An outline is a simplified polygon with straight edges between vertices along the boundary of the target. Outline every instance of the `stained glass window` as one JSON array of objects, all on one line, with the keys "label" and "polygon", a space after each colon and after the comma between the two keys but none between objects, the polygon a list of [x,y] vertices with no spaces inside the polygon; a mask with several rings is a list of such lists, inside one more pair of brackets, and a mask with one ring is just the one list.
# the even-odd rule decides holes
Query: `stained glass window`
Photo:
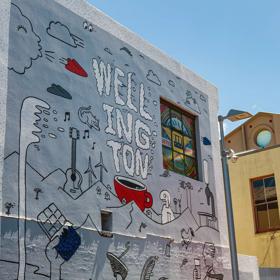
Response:
[{"label": "stained glass window", "polygon": [[275,181],[274,176],[268,176],[263,178],[253,179],[252,182],[252,188],[253,204],[255,215],[255,220],[256,232],[263,232],[278,229],[280,228],[280,222],[276,189]]},{"label": "stained glass window", "polygon": [[163,164],[164,168],[181,174],[192,178],[197,179],[197,168],[195,136],[195,117],[192,115],[181,110],[175,106],[166,102],[166,101],[161,100],[161,116],[162,138]]}]

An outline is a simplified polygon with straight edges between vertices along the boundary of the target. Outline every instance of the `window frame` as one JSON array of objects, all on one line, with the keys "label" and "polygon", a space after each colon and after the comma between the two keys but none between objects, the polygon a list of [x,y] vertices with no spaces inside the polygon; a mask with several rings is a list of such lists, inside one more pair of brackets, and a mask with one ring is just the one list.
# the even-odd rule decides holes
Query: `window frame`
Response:
[{"label": "window frame", "polygon": [[[273,138],[273,131],[268,127],[263,127],[259,129],[255,132],[254,137],[254,142],[256,146],[260,149],[264,149],[272,145],[271,142],[272,144]],[[259,146],[258,142],[257,144],[257,139],[258,135],[263,131],[266,131],[270,132],[271,136],[270,142],[264,147]]]},{"label": "window frame", "polygon": [[[278,199],[277,188],[275,178],[275,174],[268,174],[270,175],[261,176],[253,178],[250,179],[250,183],[251,201],[251,205],[253,213],[254,222],[254,226],[255,234],[260,234],[264,233],[277,231],[280,230],[280,224],[279,222],[279,226],[272,228],[268,228],[263,230],[259,230],[258,227],[257,209],[256,209],[258,205],[263,205],[261,204],[267,205],[277,202],[278,208],[278,212],[279,218],[280,220],[279,204]],[[277,199],[269,202],[268,204],[267,201],[263,203],[256,204],[255,201],[254,193],[253,188],[253,182],[259,180],[263,180],[263,181],[267,178],[271,178],[269,177],[273,177],[275,182],[276,196]]]},{"label": "window frame", "polygon": [[[197,143],[200,143],[196,140],[199,138],[197,133],[198,125],[197,120],[198,122],[198,115],[191,113],[185,108],[177,104],[172,101],[162,97],[160,97],[160,105],[164,105],[168,107],[170,110],[169,114],[171,115],[171,110],[173,110],[181,115],[181,119],[183,115],[184,116],[193,120],[193,136],[191,139],[193,142],[195,156],[193,157],[184,153],[185,152],[181,153],[173,149],[173,131],[177,132],[177,130],[175,129],[170,128],[171,132],[171,148],[165,147],[167,149],[171,150],[172,155],[172,159],[173,169],[165,169],[167,170],[188,178],[199,181],[200,179],[200,171],[198,163],[199,159],[200,159],[198,146]],[[181,173],[177,171],[174,167],[174,161],[173,154],[174,152],[180,154],[184,155],[184,167],[185,165],[185,157],[193,159],[195,163],[196,175],[196,177],[192,177],[188,176],[184,173]],[[163,127],[162,122],[160,121],[161,129],[161,139],[162,137],[162,129]],[[163,148],[165,146],[161,143],[162,153],[162,157],[163,155]],[[160,111],[160,119],[161,121],[161,113]],[[186,135],[186,137],[190,138],[190,137]],[[163,161],[162,159],[162,163],[163,165]]]}]

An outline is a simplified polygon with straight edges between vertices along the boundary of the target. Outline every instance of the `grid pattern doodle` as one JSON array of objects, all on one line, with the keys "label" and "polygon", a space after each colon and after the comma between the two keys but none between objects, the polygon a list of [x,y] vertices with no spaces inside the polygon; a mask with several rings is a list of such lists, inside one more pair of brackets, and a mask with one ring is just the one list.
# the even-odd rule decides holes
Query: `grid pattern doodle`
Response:
[{"label": "grid pattern doodle", "polygon": [[57,233],[65,226],[67,222],[66,218],[53,202],[46,208],[41,212],[38,214],[37,218],[41,227],[48,237],[51,240],[55,235]]}]

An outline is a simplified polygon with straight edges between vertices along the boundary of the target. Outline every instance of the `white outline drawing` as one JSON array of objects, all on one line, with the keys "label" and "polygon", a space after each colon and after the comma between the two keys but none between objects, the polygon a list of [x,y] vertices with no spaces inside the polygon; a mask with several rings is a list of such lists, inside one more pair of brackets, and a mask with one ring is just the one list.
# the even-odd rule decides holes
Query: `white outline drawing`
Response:
[{"label": "white outline drawing", "polygon": [[46,109],[50,109],[49,104],[42,100],[34,97],[28,97],[24,99],[22,104],[20,118],[20,124],[19,147],[19,177],[18,188],[19,201],[18,214],[18,233],[19,257],[18,276],[18,280],[25,280],[26,260],[26,194],[26,164],[28,147],[33,143],[39,143],[40,139],[36,133],[40,133],[41,129],[37,125],[41,119],[39,115],[43,112],[39,107]]}]

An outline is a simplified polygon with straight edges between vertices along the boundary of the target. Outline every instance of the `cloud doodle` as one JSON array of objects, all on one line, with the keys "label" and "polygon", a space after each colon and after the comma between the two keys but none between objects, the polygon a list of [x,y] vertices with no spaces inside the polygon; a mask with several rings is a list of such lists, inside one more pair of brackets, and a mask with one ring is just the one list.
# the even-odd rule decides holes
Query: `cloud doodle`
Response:
[{"label": "cloud doodle", "polygon": [[71,94],[62,87],[61,86],[56,84],[52,84],[51,86],[47,88],[47,91],[52,94],[55,95],[68,99],[72,99],[72,98]]},{"label": "cloud doodle", "polygon": [[77,48],[78,46],[84,48],[84,44],[82,39],[75,35],[71,33],[69,28],[65,25],[58,21],[57,22],[51,21],[49,24],[48,28],[46,30],[47,34],[56,39],[74,48]]},{"label": "cloud doodle", "polygon": [[106,52],[111,55],[112,55],[112,54],[111,50],[107,47],[105,47],[104,50]]},{"label": "cloud doodle", "polygon": [[175,85],[174,81],[170,80],[169,79],[168,83],[170,86],[175,87]]},{"label": "cloud doodle", "polygon": [[146,76],[147,80],[149,80],[149,81],[154,83],[158,85],[159,86],[161,86],[161,82],[158,77],[153,71],[154,70],[149,70]]},{"label": "cloud doodle", "polygon": [[122,47],[121,49],[120,47],[120,50],[125,52],[130,56],[132,57],[133,56],[130,50],[126,47]]},{"label": "cloud doodle", "polygon": [[42,57],[42,47],[40,44],[41,40],[39,36],[34,32],[32,24],[29,18],[23,14],[18,6],[12,3],[11,6],[11,18],[14,18],[10,23],[10,29],[13,33],[13,36],[10,36],[10,46],[14,46],[11,49],[11,54],[9,57],[9,64],[8,69],[13,71],[19,74],[25,74],[26,70],[32,67],[33,61],[38,59],[38,58]]}]

